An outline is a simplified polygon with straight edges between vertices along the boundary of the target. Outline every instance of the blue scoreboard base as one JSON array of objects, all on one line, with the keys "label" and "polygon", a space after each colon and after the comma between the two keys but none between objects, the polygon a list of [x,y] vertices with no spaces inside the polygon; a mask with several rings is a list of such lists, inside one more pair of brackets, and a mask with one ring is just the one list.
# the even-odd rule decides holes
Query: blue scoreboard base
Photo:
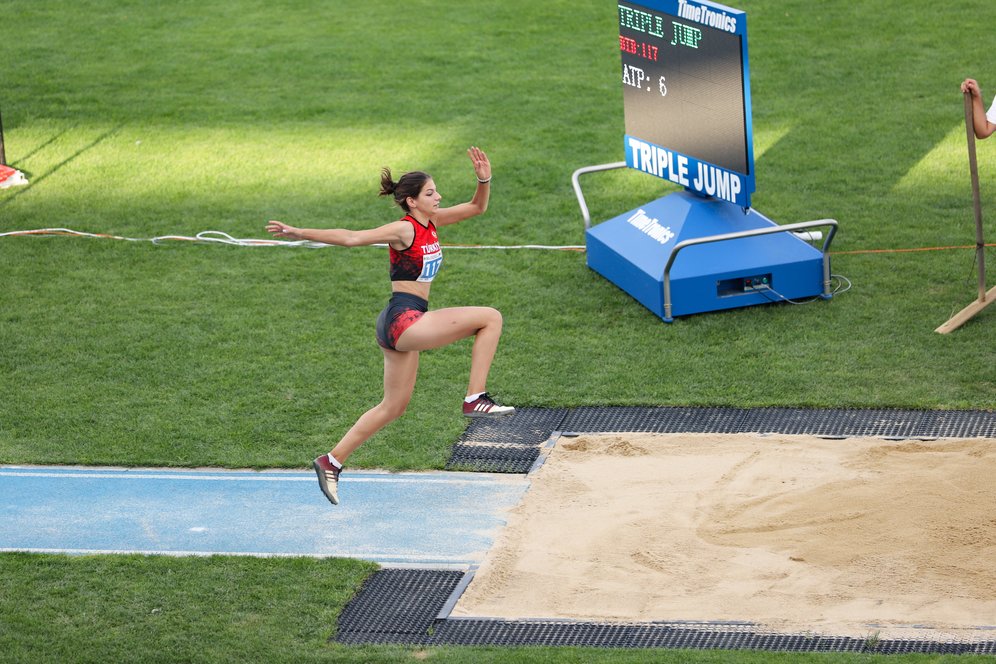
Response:
[{"label": "blue scoreboard base", "polygon": [[586,233],[587,265],[619,287],[668,323],[679,316],[817,296],[829,297],[824,287],[824,253],[788,231],[697,244],[681,248],[670,269],[670,316],[665,310],[664,271],[676,245],[687,240],[778,227],[775,223],[757,212],[718,199],[703,197],[688,191],[672,193],[591,228]]}]

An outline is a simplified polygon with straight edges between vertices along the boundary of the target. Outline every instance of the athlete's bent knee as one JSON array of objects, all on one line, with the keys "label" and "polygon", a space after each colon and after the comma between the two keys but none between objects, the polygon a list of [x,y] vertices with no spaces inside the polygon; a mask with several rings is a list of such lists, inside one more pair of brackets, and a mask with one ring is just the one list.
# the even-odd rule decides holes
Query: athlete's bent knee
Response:
[{"label": "athlete's bent knee", "polygon": [[501,313],[499,310],[492,308],[488,308],[489,310],[488,314],[489,318],[488,324],[494,327],[500,331],[502,327],[503,323],[503,318]]},{"label": "athlete's bent knee", "polygon": [[401,402],[381,402],[379,408],[383,417],[384,417],[387,422],[392,422],[400,418],[405,413],[410,400],[406,400]]}]

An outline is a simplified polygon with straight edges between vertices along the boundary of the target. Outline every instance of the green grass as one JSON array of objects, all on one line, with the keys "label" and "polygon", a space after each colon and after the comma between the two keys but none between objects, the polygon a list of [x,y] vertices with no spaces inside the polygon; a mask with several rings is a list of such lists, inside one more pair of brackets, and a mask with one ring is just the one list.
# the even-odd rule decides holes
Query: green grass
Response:
[{"label": "green grass", "polygon": [[[444,231],[443,243],[576,245],[584,242],[581,216],[569,184],[574,168],[621,159],[623,120],[613,3],[542,2],[388,3],[239,0],[158,4],[118,1],[16,3],[0,20],[0,43],[16,46],[16,64],[0,69],[0,97],[9,163],[29,174],[30,187],[0,191],[0,232],[56,227],[141,238],[219,230],[237,237],[262,237],[265,221],[275,217],[297,225],[370,227],[397,214],[376,192],[379,167],[429,170],[449,203],[470,197],[474,184],[464,149],[481,144],[494,163],[493,199],[486,216]],[[971,0],[952,10],[929,2],[752,0],[738,6],[748,12],[758,210],[782,224],[831,217],[840,221],[832,270],[852,280],[852,291],[803,306],[775,305],[688,317],[667,325],[587,268],[580,252],[449,250],[432,305],[489,304],[503,310],[506,328],[489,386],[503,399],[520,406],[641,405],[996,409],[996,309],[989,308],[950,336],[932,331],[977,296],[971,249],[889,254],[875,251],[974,244],[960,80],[973,75],[988,96],[996,93],[996,76],[978,57],[978,20],[989,4]],[[258,248],[66,238],[0,237],[0,463],[298,467],[333,443],[380,396],[381,360],[371,329],[388,291],[384,250]],[[379,660],[638,661],[644,654],[547,649],[350,649],[325,644],[336,614],[369,567],[348,561],[48,557],[0,555],[0,661],[143,659],[182,660]],[[441,468],[464,425],[457,409],[469,363],[469,341],[425,354],[410,412],[359,449],[351,465],[394,469]],[[588,176],[584,186],[594,220],[606,219],[671,190],[653,177],[624,171]],[[978,144],[984,211],[993,206],[996,142]],[[255,592],[242,603],[202,592],[250,576]],[[654,653],[663,661],[726,661],[730,653]],[[740,653],[736,662],[781,661],[782,655]],[[802,661],[874,661],[871,657],[839,655]],[[172,568],[184,583],[151,584]],[[185,610],[150,614],[162,602]]]},{"label": "green grass", "polygon": [[114,556],[47,556],[8,554],[0,556],[0,661],[45,664],[49,662],[392,662],[404,661],[459,662],[594,662],[633,663],[651,661],[668,663],[761,662],[925,664],[947,662],[967,664],[992,660],[973,656],[886,656],[862,653],[845,655],[671,650],[606,650],[575,648],[500,648],[364,646],[348,647],[329,642],[341,608],[373,564],[339,560]]},{"label": "green grass", "polygon": [[9,554],[0,557],[0,660],[14,662],[143,662],[316,661],[328,656],[324,643],[339,611],[374,565],[366,562],[300,559],[272,560],[253,558],[153,558],[138,556],[86,556],[74,557]]}]

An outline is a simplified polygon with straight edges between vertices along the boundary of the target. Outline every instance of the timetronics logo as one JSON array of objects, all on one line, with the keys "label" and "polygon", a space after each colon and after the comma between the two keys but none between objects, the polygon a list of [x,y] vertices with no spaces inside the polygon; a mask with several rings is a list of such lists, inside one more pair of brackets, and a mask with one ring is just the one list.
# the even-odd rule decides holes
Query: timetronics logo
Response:
[{"label": "timetronics logo", "polygon": [[662,226],[656,218],[649,217],[643,209],[639,209],[627,219],[628,223],[647,235],[661,244],[666,244],[672,240],[675,236],[670,227]]},{"label": "timetronics logo", "polygon": [[713,10],[707,7],[691,3],[686,0],[678,0],[678,15],[686,20],[695,21],[704,25],[729,32],[735,33],[737,29],[737,21],[735,17],[730,16],[724,12]]}]

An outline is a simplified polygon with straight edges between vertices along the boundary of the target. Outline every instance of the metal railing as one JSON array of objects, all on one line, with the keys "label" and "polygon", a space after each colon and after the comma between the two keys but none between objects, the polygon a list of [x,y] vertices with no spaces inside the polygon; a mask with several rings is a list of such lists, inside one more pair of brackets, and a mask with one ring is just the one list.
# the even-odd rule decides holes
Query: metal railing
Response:
[{"label": "metal railing", "polygon": [[572,175],[572,185],[580,206],[585,225],[584,227],[586,232],[590,227],[590,214],[583,194],[580,185],[580,175],[588,173],[618,169],[627,167],[627,162],[615,162],[605,164],[588,166],[577,169]]},{"label": "metal railing", "polygon": [[822,245],[823,265],[823,297],[830,297],[830,271],[828,250],[838,226],[838,222],[833,219],[818,220],[750,230],[689,239],[677,243],[672,250],[663,272],[664,315],[664,321],[673,320],[671,312],[670,271],[680,251],[690,246],[765,235],[783,232],[794,232],[809,228],[824,226],[830,227]]}]

